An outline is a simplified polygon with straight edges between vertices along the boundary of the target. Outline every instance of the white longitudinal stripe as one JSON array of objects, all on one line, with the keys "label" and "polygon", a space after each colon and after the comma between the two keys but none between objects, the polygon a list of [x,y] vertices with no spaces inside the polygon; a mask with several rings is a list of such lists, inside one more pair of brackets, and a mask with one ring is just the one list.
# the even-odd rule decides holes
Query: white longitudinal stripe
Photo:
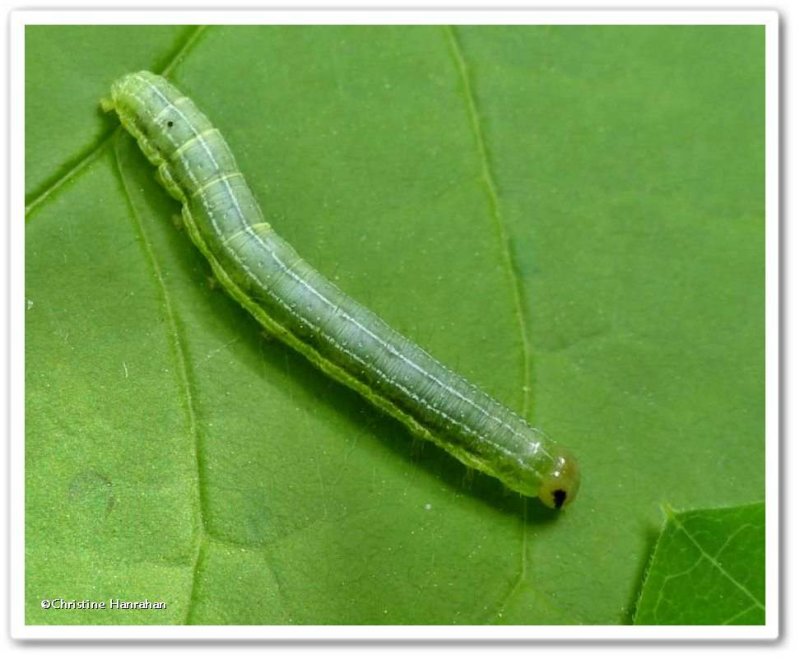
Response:
[{"label": "white longitudinal stripe", "polygon": [[[490,412],[403,354],[388,342],[374,333],[345,311],[341,310],[342,316],[374,340],[387,351],[405,363],[411,368],[446,391],[480,412],[485,416],[531,445],[533,451],[545,451],[540,442],[531,442],[529,438],[500,418]],[[227,180],[223,180],[230,200],[234,206],[244,229],[255,241],[261,245],[279,267],[284,272],[312,295],[332,309],[336,308],[335,304],[304,279],[292,271],[257,233],[253,232]],[[154,85],[146,78],[140,80],[166,104],[172,105],[175,111],[187,125],[211,161],[213,166],[218,169],[218,165],[207,143],[182,111],[177,107]],[[211,215],[210,219],[215,229],[219,234],[219,229],[209,207],[201,195],[202,204]],[[437,407],[425,405],[445,418],[450,418]],[[187,166],[182,154],[178,155],[187,172],[191,169]],[[253,272],[237,259],[238,263],[253,277]],[[173,147],[178,150],[172,139],[168,138]],[[260,281],[259,277],[254,277],[255,281]],[[474,429],[469,429],[470,433],[475,433]]]}]

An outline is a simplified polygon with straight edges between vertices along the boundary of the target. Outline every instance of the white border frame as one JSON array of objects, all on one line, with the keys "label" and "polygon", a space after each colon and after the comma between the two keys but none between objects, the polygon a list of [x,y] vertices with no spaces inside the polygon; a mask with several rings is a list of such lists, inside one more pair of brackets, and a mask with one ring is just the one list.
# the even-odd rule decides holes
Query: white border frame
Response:
[{"label": "white border frame", "polygon": [[[376,640],[408,642],[414,640],[773,640],[779,637],[779,526],[780,516],[779,375],[780,285],[779,214],[779,14],[775,11],[581,11],[370,9],[346,10],[292,9],[250,10],[150,11],[67,11],[27,10],[11,12],[10,19],[10,273],[10,389],[10,551],[10,576],[11,636],[16,639],[125,640]],[[762,626],[180,626],[95,626],[26,625],[24,621],[24,332],[24,224],[14,219],[24,218],[24,30],[26,25],[51,24],[128,24],[151,24],[441,24],[651,24],[764,25],[766,33],[765,74],[766,160],[765,202],[766,372],[766,477],[767,527],[766,624]]]}]

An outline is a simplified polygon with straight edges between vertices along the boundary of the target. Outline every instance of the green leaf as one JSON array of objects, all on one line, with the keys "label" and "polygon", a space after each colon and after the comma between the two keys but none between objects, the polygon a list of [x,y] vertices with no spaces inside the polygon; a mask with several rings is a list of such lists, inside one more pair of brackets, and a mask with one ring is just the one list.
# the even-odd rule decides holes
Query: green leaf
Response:
[{"label": "green leaf", "polygon": [[765,621],[765,510],[763,502],[736,507],[679,512],[667,510],[667,519],[656,546],[643,586],[634,622],[646,625],[763,625]]},{"label": "green leaf", "polygon": [[[682,508],[732,506],[764,498],[764,28],[759,26],[235,27],[75,27],[28,27],[26,34],[26,184],[26,621],[33,624],[145,623],[240,624],[609,624],[629,622],[663,500]],[[163,69],[221,128],[272,225],[323,273],[402,332],[574,450],[583,468],[583,488],[572,508],[557,516],[463,467],[433,446],[417,447],[405,430],[261,332],[249,316],[208,280],[209,268],[171,218],[179,212],[130,138],[96,108],[116,76],[145,67]],[[43,610],[44,598],[164,600],[164,610]]]}]

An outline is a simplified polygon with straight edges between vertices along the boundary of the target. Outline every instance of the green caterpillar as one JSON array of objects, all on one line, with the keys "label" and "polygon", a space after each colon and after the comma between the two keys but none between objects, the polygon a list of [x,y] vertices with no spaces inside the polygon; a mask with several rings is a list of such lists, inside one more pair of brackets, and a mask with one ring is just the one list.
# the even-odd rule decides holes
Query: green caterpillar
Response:
[{"label": "green caterpillar", "polygon": [[537,496],[548,507],[559,509],[573,500],[579,487],[579,471],[573,457],[516,414],[449,369],[348,296],[307,263],[268,225],[224,138],[195,104],[161,76],[145,71],[123,76],[112,84],[110,99],[103,100],[103,108],[117,113],[124,128],[134,136],[146,157],[158,168],[159,179],[169,193],[181,202],[184,222],[191,239],[207,259],[223,288],[256,318],[265,329],[298,351],[330,376],[357,391],[375,405],[404,423],[416,436],[432,441],[468,466],[494,476],[510,488],[528,496]]}]

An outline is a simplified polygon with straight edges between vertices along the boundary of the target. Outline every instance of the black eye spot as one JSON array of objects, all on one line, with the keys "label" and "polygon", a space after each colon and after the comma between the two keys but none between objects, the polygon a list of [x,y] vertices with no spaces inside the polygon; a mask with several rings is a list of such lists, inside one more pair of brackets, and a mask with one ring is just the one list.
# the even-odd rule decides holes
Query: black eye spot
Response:
[{"label": "black eye spot", "polygon": [[567,497],[566,491],[562,489],[558,489],[552,492],[555,509],[560,509],[563,505]]},{"label": "black eye spot", "polygon": [[174,122],[171,120],[167,122],[167,127],[170,128],[173,126]]}]

